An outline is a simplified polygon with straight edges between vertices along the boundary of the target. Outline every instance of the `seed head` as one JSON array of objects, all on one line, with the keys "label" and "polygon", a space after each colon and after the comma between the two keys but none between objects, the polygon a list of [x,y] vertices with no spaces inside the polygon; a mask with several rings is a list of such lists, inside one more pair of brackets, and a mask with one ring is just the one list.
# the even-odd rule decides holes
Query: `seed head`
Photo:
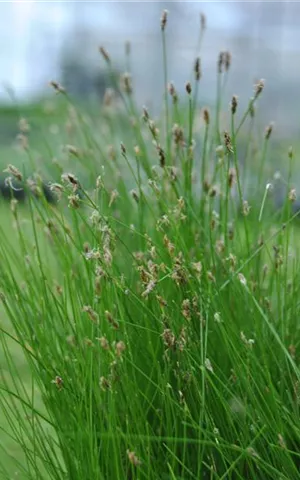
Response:
[{"label": "seed head", "polygon": [[201,66],[200,59],[198,56],[195,61],[194,67],[195,77],[196,81],[199,81],[201,77]]},{"label": "seed head", "polygon": [[244,200],[243,203],[243,214],[244,216],[248,216],[250,212],[251,207],[249,205],[247,200]]},{"label": "seed head", "polygon": [[63,386],[63,380],[60,376],[56,376],[54,380],[51,381],[51,383],[55,384],[59,390],[61,390]]},{"label": "seed head", "polygon": [[238,103],[238,98],[235,94],[232,98],[231,105],[231,111],[233,115],[235,114],[237,109]]},{"label": "seed head", "polygon": [[188,82],[186,84],[186,91],[188,94],[189,95],[191,94],[192,90],[191,84],[192,83]]},{"label": "seed head", "polygon": [[230,167],[228,174],[228,184],[231,189],[235,181],[236,177],[236,173],[235,169],[231,168]]},{"label": "seed head", "polygon": [[9,164],[5,170],[2,171],[10,174],[14,177],[19,181],[21,181],[23,180],[23,176],[19,170],[14,166],[11,164]]},{"label": "seed head", "polygon": [[121,142],[120,147],[121,147],[121,151],[122,155],[124,155],[125,157],[126,153],[126,149],[125,145]]},{"label": "seed head", "polygon": [[110,63],[110,57],[107,51],[104,47],[100,46],[99,49],[99,51],[102,56],[107,63]]},{"label": "seed head", "polygon": [[82,311],[88,314],[89,318],[95,323],[98,323],[98,314],[93,310],[91,306],[87,305],[83,307]]},{"label": "seed head", "polygon": [[207,357],[205,360],[205,368],[212,373],[214,372],[211,362]]},{"label": "seed head", "polygon": [[267,141],[270,137],[273,129],[273,125],[275,124],[271,123],[266,127],[265,134],[265,138]]},{"label": "seed head", "polygon": [[117,330],[119,327],[119,325],[117,321],[115,320],[110,312],[106,310],[105,313],[106,318],[112,327]]},{"label": "seed head", "polygon": [[209,111],[206,107],[203,111],[203,118],[206,125],[207,126],[209,125],[210,121],[210,116]]},{"label": "seed head", "polygon": [[26,150],[27,150],[29,146],[28,137],[22,133],[21,133],[17,135],[16,139],[18,143],[18,145],[21,149]]},{"label": "seed head", "polygon": [[58,93],[65,94],[66,92],[66,91],[58,82],[54,81],[50,81],[49,84],[56,92],[58,95]]},{"label": "seed head", "polygon": [[289,192],[288,198],[290,202],[295,202],[297,198],[296,189],[294,188],[292,188]]},{"label": "seed head", "polygon": [[100,387],[103,391],[109,390],[111,387],[110,382],[103,376],[101,376],[100,379],[99,383]]},{"label": "seed head", "polygon": [[125,72],[121,77],[121,84],[123,91],[129,95],[132,93],[132,83],[131,76],[129,73]]},{"label": "seed head", "polygon": [[173,104],[176,104],[178,101],[178,95],[175,88],[174,84],[172,82],[168,84],[168,91],[171,96],[173,100]]},{"label": "seed head", "polygon": [[131,464],[136,467],[141,465],[141,461],[140,460],[137,456],[134,451],[130,451],[129,448],[126,453],[127,453],[128,459]]},{"label": "seed head", "polygon": [[126,347],[124,342],[122,341],[118,341],[115,345],[115,349],[117,357],[121,357],[122,353],[125,351]]},{"label": "seed head", "polygon": [[231,63],[231,58],[232,60],[231,53],[229,51],[225,51],[227,52],[224,52],[224,63],[225,71],[228,71],[230,67]]},{"label": "seed head", "polygon": [[21,133],[26,134],[30,131],[30,126],[28,122],[25,118],[21,118],[19,121],[19,129]]},{"label": "seed head", "polygon": [[201,30],[204,31],[206,29],[207,25],[206,18],[205,14],[201,13],[200,14],[200,22]]},{"label": "seed head", "polygon": [[256,85],[255,83],[254,90],[254,97],[255,99],[260,95],[264,88],[265,84],[265,80],[263,79],[262,79],[258,81]]},{"label": "seed head", "polygon": [[136,190],[131,190],[130,193],[133,198],[136,202],[137,204],[139,201],[139,196]]},{"label": "seed head", "polygon": [[163,332],[161,336],[162,336],[165,346],[169,349],[173,349],[176,345],[176,338],[173,332],[169,328],[165,328]]},{"label": "seed head", "polygon": [[174,124],[174,126],[172,128],[172,132],[174,140],[175,145],[178,146],[183,146],[184,142],[184,133],[183,128],[178,125],[179,124]]},{"label": "seed head", "polygon": [[228,133],[229,132],[224,132],[224,137],[225,145],[227,149],[227,150],[229,153],[233,153],[233,149],[230,136]]},{"label": "seed head", "polygon": [[161,17],[161,30],[164,31],[166,27],[167,22],[168,12],[167,10],[163,10]]},{"label": "seed head", "polygon": [[157,146],[158,155],[159,155],[160,164],[161,168],[164,168],[166,163],[166,159],[164,150],[159,146]]}]

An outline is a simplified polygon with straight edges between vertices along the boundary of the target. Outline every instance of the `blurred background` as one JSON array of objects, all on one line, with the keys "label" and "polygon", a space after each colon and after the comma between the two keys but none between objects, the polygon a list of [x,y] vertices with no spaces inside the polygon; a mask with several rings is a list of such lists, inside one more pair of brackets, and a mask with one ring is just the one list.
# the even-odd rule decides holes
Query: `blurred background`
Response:
[{"label": "blurred background", "polygon": [[[266,87],[260,109],[261,119],[266,123],[274,121],[280,134],[297,134],[299,130],[299,117],[300,97],[299,93],[300,55],[300,3],[284,1],[196,2],[179,2],[143,1],[135,2],[51,1],[12,1],[0,3],[0,102],[8,105],[12,100],[12,93],[16,102],[29,103],[49,94],[48,82],[52,79],[60,81],[72,95],[84,100],[90,100],[102,95],[107,83],[105,64],[98,51],[98,46],[103,45],[110,54],[115,70],[122,72],[126,70],[125,53],[125,42],[130,41],[132,54],[131,67],[134,79],[134,88],[139,104],[158,109],[162,101],[162,55],[160,29],[161,12],[165,7],[169,12],[167,32],[169,71],[168,75],[179,91],[184,89],[184,85],[191,75],[193,62],[197,53],[201,56],[203,75],[201,82],[201,103],[210,105],[214,101],[216,89],[216,64],[219,51],[225,49],[232,52],[232,66],[227,89],[229,100],[233,93],[246,105],[253,91],[253,83],[260,78],[266,79]],[[200,28],[200,11],[207,16],[207,27],[200,52],[197,51]]]}]

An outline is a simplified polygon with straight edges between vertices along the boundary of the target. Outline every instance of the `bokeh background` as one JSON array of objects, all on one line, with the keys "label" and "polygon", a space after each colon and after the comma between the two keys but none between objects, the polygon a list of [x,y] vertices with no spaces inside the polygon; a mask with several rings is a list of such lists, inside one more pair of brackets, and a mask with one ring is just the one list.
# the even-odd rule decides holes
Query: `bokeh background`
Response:
[{"label": "bokeh background", "polygon": [[239,96],[241,102],[246,104],[252,93],[252,83],[259,78],[266,78],[266,86],[260,114],[264,122],[274,121],[280,135],[297,134],[299,130],[299,117],[300,97],[299,93],[300,53],[300,3],[284,1],[196,2],[148,2],[144,1],[134,2],[52,1],[48,2],[19,0],[0,3],[0,102],[4,104],[12,101],[12,91],[17,102],[32,102],[49,93],[48,83],[51,78],[61,81],[73,95],[87,100],[95,97],[103,85],[104,63],[98,52],[98,45],[104,45],[110,53],[115,68],[121,72],[126,70],[124,47],[126,41],[131,42],[132,56],[132,71],[134,75],[136,95],[139,103],[159,108],[162,97],[157,92],[162,92],[162,56],[159,19],[163,8],[169,9],[168,39],[169,78],[174,81],[178,90],[183,88],[191,73],[191,69],[197,50],[200,26],[200,11],[207,16],[207,29],[200,52],[203,72],[201,87],[201,102],[210,103],[215,99],[216,81],[216,63],[219,50],[230,49],[233,59],[228,92]]}]

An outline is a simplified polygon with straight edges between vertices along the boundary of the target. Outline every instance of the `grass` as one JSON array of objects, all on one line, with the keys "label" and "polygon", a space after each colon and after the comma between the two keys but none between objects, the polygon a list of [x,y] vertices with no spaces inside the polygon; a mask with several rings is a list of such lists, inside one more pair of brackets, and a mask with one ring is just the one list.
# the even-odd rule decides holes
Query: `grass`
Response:
[{"label": "grass", "polygon": [[[43,111],[39,134],[29,136],[24,122],[20,123],[23,149],[10,169],[11,175],[26,177],[34,171],[52,176],[54,190],[62,197],[55,207],[29,195],[26,206],[12,200],[10,209],[1,206],[1,339],[0,424],[4,439],[0,458],[1,478],[48,479],[219,479],[299,479],[299,401],[300,397],[299,346],[299,233],[292,207],[294,152],[286,153],[286,198],[280,210],[274,210],[266,170],[273,136],[256,133],[254,111],[264,86],[258,83],[246,113],[240,112],[235,98],[228,113],[222,117],[227,79],[230,72],[230,55],[221,53],[218,64],[218,89],[215,112],[199,109],[199,64],[186,88],[186,98],[180,101],[173,85],[163,92],[165,113],[158,119],[135,105],[130,75],[123,78],[122,105],[115,98],[97,114],[87,115],[56,85],[60,96],[52,103],[57,114],[54,125]],[[166,48],[167,16],[162,25],[164,73],[168,76]],[[111,59],[105,50],[104,58],[111,69]]]}]

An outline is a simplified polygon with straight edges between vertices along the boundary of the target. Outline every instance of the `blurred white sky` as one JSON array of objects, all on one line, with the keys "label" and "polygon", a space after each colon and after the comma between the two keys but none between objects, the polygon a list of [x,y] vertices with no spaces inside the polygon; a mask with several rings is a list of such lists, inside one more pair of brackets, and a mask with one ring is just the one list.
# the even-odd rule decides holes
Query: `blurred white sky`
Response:
[{"label": "blurred white sky", "polygon": [[[12,1],[0,3],[0,101],[6,99],[7,94],[1,84],[9,84],[15,90],[17,99],[24,100],[45,90],[50,79],[59,79],[59,65],[61,48],[70,41],[70,33],[75,26],[81,33],[84,28],[93,35],[93,41],[78,45],[78,54],[100,64],[96,45],[104,44],[118,61],[123,62],[125,40],[131,40],[133,45],[133,70],[137,77],[136,83],[144,88],[142,93],[152,97],[153,91],[162,80],[160,76],[161,57],[159,20],[162,9],[167,8],[170,13],[167,33],[169,48],[174,47],[170,56],[170,79],[184,85],[195,55],[195,48],[199,31],[199,12],[206,13],[208,27],[201,54],[204,74],[201,87],[213,96],[216,59],[220,49],[230,49],[233,55],[232,92],[242,95],[252,89],[252,79],[266,77],[269,90],[275,98],[284,82],[290,81],[289,88],[291,95],[297,92],[300,75],[300,30],[299,26],[300,2],[241,1],[237,2],[220,1],[196,2],[140,2],[112,1],[103,2],[87,1]],[[278,112],[282,108],[278,102]]]}]

